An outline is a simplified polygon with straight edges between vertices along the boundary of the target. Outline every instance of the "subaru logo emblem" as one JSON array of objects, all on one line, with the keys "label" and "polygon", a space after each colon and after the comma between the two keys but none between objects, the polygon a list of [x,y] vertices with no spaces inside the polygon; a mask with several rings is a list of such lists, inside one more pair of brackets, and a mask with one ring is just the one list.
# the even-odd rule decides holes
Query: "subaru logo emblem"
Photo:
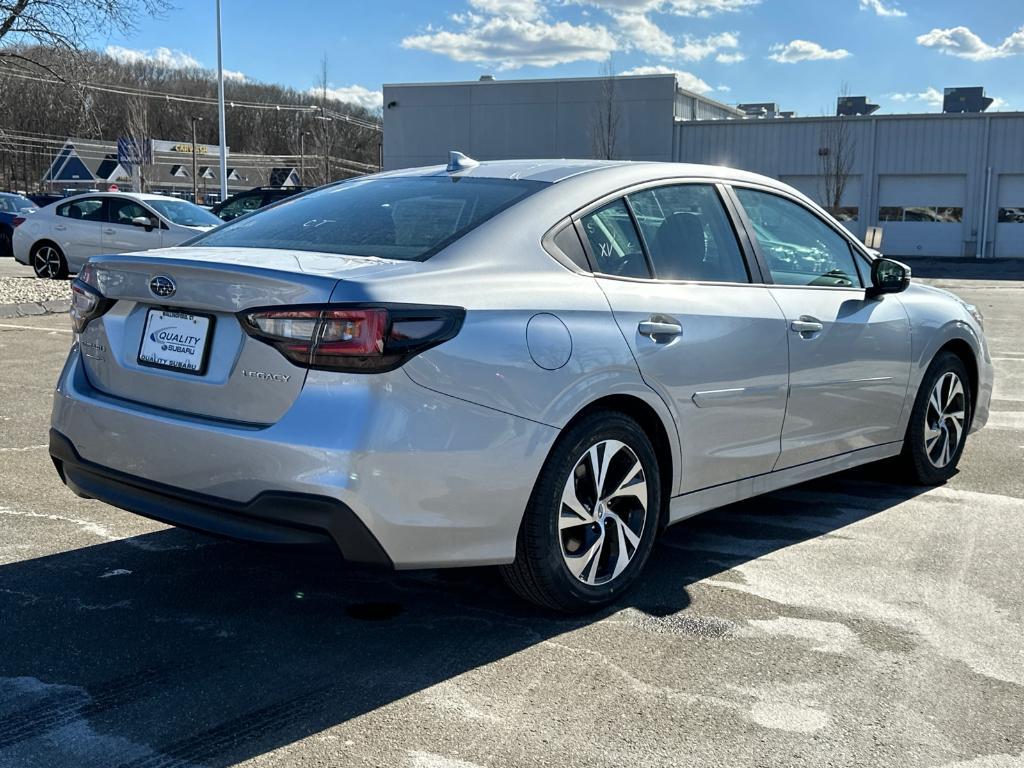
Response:
[{"label": "subaru logo emblem", "polygon": [[156,297],[167,298],[173,296],[176,291],[176,284],[170,277],[159,275],[151,279],[149,285],[151,291]]}]

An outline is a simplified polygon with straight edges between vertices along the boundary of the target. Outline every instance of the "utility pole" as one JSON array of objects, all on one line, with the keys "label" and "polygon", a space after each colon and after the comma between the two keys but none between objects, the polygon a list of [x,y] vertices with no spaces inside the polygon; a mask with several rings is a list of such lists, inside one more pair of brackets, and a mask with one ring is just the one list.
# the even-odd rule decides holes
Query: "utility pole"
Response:
[{"label": "utility pole", "polygon": [[226,157],[226,129],[224,91],[224,80],[222,55],[221,6],[221,0],[217,0],[216,5],[217,58],[218,80],[218,110],[219,132],[220,187],[221,201],[228,198]]},{"label": "utility pole", "polygon": [[299,178],[301,186],[305,186],[305,138],[307,135],[311,135],[311,132],[303,130],[304,131],[300,131],[300,167]]},{"label": "utility pole", "polygon": [[190,118],[191,122],[192,136],[191,146],[192,156],[192,171],[193,203],[198,205],[198,189],[197,166],[197,149],[196,144],[197,138],[196,123],[204,118],[200,116],[192,115]]}]

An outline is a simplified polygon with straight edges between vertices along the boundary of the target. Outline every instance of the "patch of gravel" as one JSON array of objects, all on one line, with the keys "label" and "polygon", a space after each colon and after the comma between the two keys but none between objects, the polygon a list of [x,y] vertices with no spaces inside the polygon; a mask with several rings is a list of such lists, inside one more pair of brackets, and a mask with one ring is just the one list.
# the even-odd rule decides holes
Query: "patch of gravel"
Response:
[{"label": "patch of gravel", "polygon": [[0,305],[11,304],[40,303],[54,301],[70,301],[70,280],[46,280],[33,277],[17,277],[0,277]]}]

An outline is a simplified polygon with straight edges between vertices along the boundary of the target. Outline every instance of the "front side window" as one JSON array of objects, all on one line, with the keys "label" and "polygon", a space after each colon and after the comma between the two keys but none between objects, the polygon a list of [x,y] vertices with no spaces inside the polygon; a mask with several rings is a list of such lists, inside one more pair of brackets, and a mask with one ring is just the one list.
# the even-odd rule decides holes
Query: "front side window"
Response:
[{"label": "front side window", "polygon": [[585,216],[581,220],[590,248],[596,271],[604,274],[635,278],[651,278],[638,233],[623,199],[619,199]]},{"label": "front side window", "polygon": [[737,187],[735,191],[752,225],[756,239],[775,283],[786,285],[799,285],[829,287],[862,287],[851,249],[847,241],[817,216],[805,208],[780,196],[751,189]]},{"label": "front side window", "polygon": [[727,282],[748,282],[749,278],[737,240],[714,187],[706,184],[688,184],[654,188],[631,194],[628,198],[644,237],[656,278],[668,280],[693,280]]},{"label": "front side window", "polygon": [[193,246],[274,248],[406,260],[421,260],[429,257],[497,214],[547,186],[547,182],[481,177],[477,178],[444,175],[357,179],[322,188],[311,193],[287,199],[252,216],[231,222],[191,242]]},{"label": "front side window", "polygon": [[127,198],[110,198],[108,200],[107,213],[108,211],[107,219],[109,223],[125,225],[132,225],[132,220],[137,217],[153,218],[151,212],[137,202]]},{"label": "front side window", "polygon": [[102,198],[86,198],[72,201],[59,206],[56,211],[57,215],[67,217],[72,219],[99,222],[104,221],[104,204]]}]

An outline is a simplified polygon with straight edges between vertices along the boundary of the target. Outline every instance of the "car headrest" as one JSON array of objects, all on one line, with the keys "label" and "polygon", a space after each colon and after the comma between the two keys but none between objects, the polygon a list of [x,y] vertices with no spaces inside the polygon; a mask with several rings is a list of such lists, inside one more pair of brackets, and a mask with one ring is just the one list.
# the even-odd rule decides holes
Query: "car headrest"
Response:
[{"label": "car headrest", "polygon": [[657,230],[656,244],[659,251],[658,276],[670,279],[699,279],[703,277],[706,243],[704,229],[698,215],[690,212],[676,212],[667,217]]}]

